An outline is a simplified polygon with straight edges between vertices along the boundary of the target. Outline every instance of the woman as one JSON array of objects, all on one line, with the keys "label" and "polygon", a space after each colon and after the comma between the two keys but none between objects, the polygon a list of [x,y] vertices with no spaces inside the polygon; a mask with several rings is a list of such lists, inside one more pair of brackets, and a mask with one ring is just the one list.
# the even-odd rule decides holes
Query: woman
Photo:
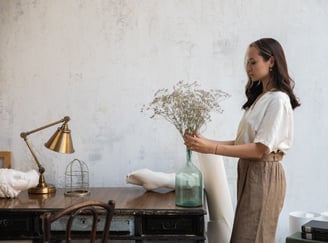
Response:
[{"label": "woman", "polygon": [[284,201],[286,184],[283,166],[279,162],[291,147],[293,138],[293,109],[300,105],[293,92],[294,83],[289,75],[284,52],[279,42],[270,38],[264,38],[251,43],[248,48],[246,58],[246,70],[248,77],[248,82],[246,86],[246,96],[247,100],[242,107],[245,111],[239,125],[236,139],[232,141],[216,141],[207,139],[197,134],[193,136],[185,134],[184,139],[187,148],[201,153],[208,153],[239,158],[238,165],[237,198],[237,202],[231,239],[230,243],[274,243],[279,215]]}]

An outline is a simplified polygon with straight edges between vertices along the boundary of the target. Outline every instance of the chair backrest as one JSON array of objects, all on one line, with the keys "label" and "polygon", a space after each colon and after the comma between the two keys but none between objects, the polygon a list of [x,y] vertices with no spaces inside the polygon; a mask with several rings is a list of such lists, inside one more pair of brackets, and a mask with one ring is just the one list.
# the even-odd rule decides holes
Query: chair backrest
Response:
[{"label": "chair backrest", "polygon": [[90,200],[83,202],[77,203],[70,206],[57,212],[49,212],[44,215],[44,239],[46,243],[50,243],[51,235],[51,227],[52,223],[64,217],[68,218],[67,219],[66,228],[66,242],[69,243],[72,241],[72,226],[75,218],[80,215],[87,215],[92,218],[92,226],[90,230],[90,243],[95,243],[96,239],[97,231],[97,225],[99,218],[98,216],[103,215],[105,216],[105,221],[104,226],[102,230],[102,242],[107,243],[109,238],[109,233],[110,227],[114,212],[115,204],[114,200],[109,200],[108,203],[97,201]]}]

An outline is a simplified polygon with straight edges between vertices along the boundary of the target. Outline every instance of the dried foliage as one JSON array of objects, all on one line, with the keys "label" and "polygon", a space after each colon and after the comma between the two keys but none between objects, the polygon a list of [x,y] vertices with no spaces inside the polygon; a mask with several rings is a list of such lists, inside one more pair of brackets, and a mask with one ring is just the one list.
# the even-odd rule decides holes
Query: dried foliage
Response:
[{"label": "dried foliage", "polygon": [[183,135],[185,131],[190,134],[192,134],[200,129],[206,122],[211,121],[211,112],[214,111],[221,113],[223,112],[219,102],[231,95],[220,90],[212,90],[206,91],[199,88],[199,84],[195,81],[190,84],[180,80],[176,85],[173,86],[173,91],[171,92],[167,89],[160,89],[156,92],[155,92],[153,101],[147,105],[144,105],[141,110],[143,112],[151,110],[153,113],[150,118],[154,118],[158,116],[162,117],[175,126],[181,135]]}]

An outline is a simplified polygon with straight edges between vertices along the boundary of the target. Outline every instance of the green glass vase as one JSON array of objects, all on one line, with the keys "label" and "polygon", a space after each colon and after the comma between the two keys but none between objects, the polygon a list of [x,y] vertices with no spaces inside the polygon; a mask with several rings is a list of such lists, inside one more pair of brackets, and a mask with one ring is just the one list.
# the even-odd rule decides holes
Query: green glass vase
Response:
[{"label": "green glass vase", "polygon": [[186,158],[186,162],[184,166],[176,173],[175,180],[175,187],[176,205],[184,207],[197,207],[203,205],[204,195],[203,179],[201,171],[193,164],[192,159],[192,151],[187,149]]}]

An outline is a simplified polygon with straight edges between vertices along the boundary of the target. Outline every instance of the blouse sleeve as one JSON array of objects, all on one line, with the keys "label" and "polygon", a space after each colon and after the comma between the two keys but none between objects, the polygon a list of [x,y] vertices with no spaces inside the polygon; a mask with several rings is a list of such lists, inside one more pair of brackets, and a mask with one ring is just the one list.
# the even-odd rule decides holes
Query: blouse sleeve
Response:
[{"label": "blouse sleeve", "polygon": [[276,96],[269,103],[267,108],[257,130],[254,141],[256,143],[261,143],[267,146],[269,149],[268,153],[272,152],[276,152],[279,150],[285,153],[290,147],[292,143],[293,137],[293,115],[291,106],[289,101],[289,97],[285,94],[286,98],[282,96]]}]

